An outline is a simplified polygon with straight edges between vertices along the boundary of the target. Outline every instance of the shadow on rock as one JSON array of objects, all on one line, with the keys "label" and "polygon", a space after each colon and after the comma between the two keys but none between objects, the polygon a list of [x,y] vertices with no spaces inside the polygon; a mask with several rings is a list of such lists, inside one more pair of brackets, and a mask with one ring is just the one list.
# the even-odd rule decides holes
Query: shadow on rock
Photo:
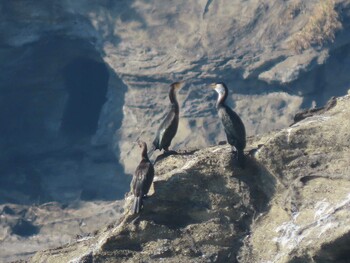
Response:
[{"label": "shadow on rock", "polygon": [[[149,260],[154,257],[154,253],[162,247],[164,253],[160,253],[163,257],[175,258],[183,262],[188,262],[199,257],[216,262],[236,262],[238,253],[243,244],[243,240],[250,232],[250,227],[256,215],[267,210],[275,188],[275,179],[251,157],[247,156],[246,170],[234,166],[233,156],[229,146],[217,146],[189,153],[172,155],[158,159],[156,166],[156,175],[154,183],[154,193],[144,200],[144,207],[139,215],[125,215],[124,221],[115,228],[115,232],[102,247],[106,254],[114,253],[119,259],[127,249],[132,260]],[[131,199],[126,205],[130,207],[132,200]],[[142,250],[142,254],[136,253]]]}]

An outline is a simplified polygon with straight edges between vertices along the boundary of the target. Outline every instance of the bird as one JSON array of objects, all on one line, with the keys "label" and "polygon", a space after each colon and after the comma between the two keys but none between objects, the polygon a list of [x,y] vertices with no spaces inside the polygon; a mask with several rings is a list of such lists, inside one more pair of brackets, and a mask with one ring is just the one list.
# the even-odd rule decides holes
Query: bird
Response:
[{"label": "bird", "polygon": [[152,147],[148,153],[148,156],[151,157],[153,153],[156,149],[160,150],[164,149],[164,152],[169,152],[169,147],[171,143],[172,139],[173,139],[177,132],[179,120],[179,105],[176,96],[176,91],[182,88],[184,82],[175,82],[170,85],[169,95],[170,103],[170,110],[161,124],[158,129],[154,141],[153,139]]},{"label": "bird", "polygon": [[241,119],[236,112],[233,111],[230,107],[225,104],[226,99],[228,95],[228,89],[226,85],[222,82],[221,82],[211,84],[211,86],[218,94],[218,98],[216,104],[216,108],[218,112],[219,117],[224,127],[228,143],[232,146],[234,146],[236,151],[237,151],[237,155],[238,163],[241,168],[245,168],[245,162],[244,149],[246,146],[246,134],[245,127]]},{"label": "bird", "polygon": [[134,173],[133,178],[131,184],[131,189],[134,196],[134,201],[132,209],[134,215],[140,212],[142,205],[142,201],[143,197],[147,195],[153,181],[154,175],[154,167],[151,161],[149,160],[147,152],[147,145],[143,140],[138,140],[137,143],[142,150],[141,153],[141,160]]}]

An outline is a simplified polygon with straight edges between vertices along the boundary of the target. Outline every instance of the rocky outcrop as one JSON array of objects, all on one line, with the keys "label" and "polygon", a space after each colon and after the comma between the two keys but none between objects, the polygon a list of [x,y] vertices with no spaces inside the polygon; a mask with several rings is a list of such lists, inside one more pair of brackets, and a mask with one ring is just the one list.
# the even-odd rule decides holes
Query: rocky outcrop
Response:
[{"label": "rocky outcrop", "polygon": [[291,262],[347,262],[349,257],[350,227],[349,163],[350,147],[349,121],[350,113],[350,95],[337,99],[334,107],[323,113],[308,117],[298,122],[289,128],[257,138],[250,139],[247,157],[247,167],[244,171],[238,168],[228,145],[215,146],[200,150],[183,151],[176,155],[161,158],[157,161],[153,193],[144,202],[144,207],[139,216],[131,215],[129,211],[132,201],[132,196],[127,198],[125,206],[126,212],[119,223],[101,231],[95,236],[63,247],[38,253],[30,262],[136,262],[140,261],[153,262]]},{"label": "rocky outcrop", "polygon": [[37,251],[63,245],[74,242],[78,238],[85,238],[119,218],[123,211],[123,201],[110,202],[104,201],[87,202],[77,201],[68,205],[63,205],[56,202],[46,203],[42,205],[35,205],[31,206],[11,204],[0,205],[0,222],[1,262],[10,262],[31,257]]},{"label": "rocky outcrop", "polygon": [[[64,248],[69,253],[61,253],[60,249],[45,252],[34,257],[31,262],[67,262],[71,261],[82,262],[88,258],[95,262],[118,262],[157,261],[163,259],[169,262],[195,262],[198,258],[204,262],[230,260],[234,260],[242,243],[243,238],[247,235],[250,223],[256,210],[263,211],[274,189],[274,178],[267,178],[272,181],[263,189],[260,174],[252,171],[257,171],[257,164],[252,160],[248,161],[251,176],[246,178],[240,169],[232,170],[231,148],[227,146],[219,146],[191,152],[182,152],[174,156],[165,158],[157,162],[153,193],[144,202],[144,207],[140,215],[136,217],[129,214],[129,209],[133,201],[132,195],[127,198],[125,207],[126,213],[118,225],[103,231],[95,237]],[[267,189],[272,191],[267,194]]]},{"label": "rocky outcrop", "polygon": [[[18,209],[57,201],[57,208],[81,201],[109,201],[123,198],[129,187],[130,177],[139,159],[139,153],[132,143],[139,137],[148,142],[152,140],[168,102],[167,98],[168,86],[173,80],[186,80],[186,85],[179,94],[181,120],[178,133],[171,147],[175,149],[202,148],[215,144],[225,138],[214,108],[215,94],[208,91],[206,84],[218,80],[224,80],[230,89],[229,104],[241,115],[250,136],[288,127],[296,112],[303,108],[320,107],[332,96],[344,95],[349,87],[349,27],[350,7],[349,0],[299,1],[254,0],[181,1],[111,1],[105,0],[48,2],[44,0],[0,1],[0,205],[18,205]],[[7,236],[0,245],[6,245]]]},{"label": "rocky outcrop", "polygon": [[[288,128],[281,131],[268,141],[264,145],[255,155],[259,163],[263,163],[269,172],[274,175],[278,183],[277,192],[270,204],[269,212],[258,217],[252,226],[252,233],[249,239],[252,257],[256,260],[278,262],[307,262],[313,260],[317,262],[346,262],[349,258],[348,249],[350,240],[349,235],[350,182],[349,178],[350,172],[349,162],[350,158],[350,138],[348,117],[350,117],[350,96],[336,99],[336,106],[322,114],[316,114],[301,121]],[[264,244],[264,240],[272,241]]]}]

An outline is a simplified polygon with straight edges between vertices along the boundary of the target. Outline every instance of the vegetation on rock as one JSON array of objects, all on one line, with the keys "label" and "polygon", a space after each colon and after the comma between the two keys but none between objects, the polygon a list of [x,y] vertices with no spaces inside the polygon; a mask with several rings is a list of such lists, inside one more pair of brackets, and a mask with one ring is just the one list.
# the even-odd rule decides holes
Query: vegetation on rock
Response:
[{"label": "vegetation on rock", "polygon": [[[304,27],[298,32],[294,34],[291,38],[290,43],[290,47],[295,51],[299,53],[302,51],[307,49],[314,45],[318,46],[322,46],[326,43],[334,41],[335,37],[335,33],[342,28],[339,15],[335,8],[335,0],[321,0],[314,8],[309,19]],[[302,5],[300,0],[299,4],[295,4],[292,13],[300,12],[301,5]]]}]

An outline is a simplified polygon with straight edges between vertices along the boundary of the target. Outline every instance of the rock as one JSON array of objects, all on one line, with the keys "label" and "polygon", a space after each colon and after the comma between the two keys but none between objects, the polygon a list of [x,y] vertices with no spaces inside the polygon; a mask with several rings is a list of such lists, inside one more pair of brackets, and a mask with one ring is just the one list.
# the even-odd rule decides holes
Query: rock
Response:
[{"label": "rock", "polygon": [[[349,212],[350,198],[348,189],[350,185],[349,177],[350,169],[349,163],[350,153],[349,148],[350,146],[349,119],[350,96],[336,99],[336,105],[324,113],[307,118],[278,133],[261,148],[256,155],[257,160],[265,165],[268,171],[276,177],[278,183],[276,194],[271,203],[270,211],[258,218],[252,228],[252,235],[249,237],[253,263],[256,259],[280,262],[300,261],[333,262],[345,262],[349,257],[347,246],[349,242]],[[340,248],[333,250],[334,246]]]},{"label": "rock", "polygon": [[91,202],[78,202],[65,206],[55,202],[30,207],[23,205],[18,205],[14,204],[8,205],[0,205],[0,228],[1,258],[1,262],[10,262],[27,259],[33,255],[36,251],[50,248],[76,241],[90,238],[90,235],[101,228],[112,223],[119,218],[122,212],[123,201],[109,202]]},{"label": "rock", "polygon": [[[202,258],[205,262],[214,258],[221,260],[225,258],[234,259],[237,253],[240,241],[247,233],[249,224],[256,209],[261,209],[262,199],[267,200],[268,196],[259,187],[259,175],[254,175],[244,179],[241,169],[231,170],[231,147],[226,146],[213,147],[191,153],[184,152],[159,160],[156,165],[156,174],[153,194],[144,201],[144,207],[139,217],[130,215],[128,210],[133,200],[131,195],[126,200],[126,207],[127,211],[120,224],[113,229],[101,231],[90,243],[76,243],[71,251],[76,251],[74,256],[78,263],[82,255],[92,255],[93,260],[104,262],[113,261],[112,257],[129,262],[141,260],[146,261],[165,259],[169,262],[174,262],[178,259],[182,262],[191,262],[196,258]],[[70,253],[56,257],[49,251],[41,255],[37,255],[31,260],[35,262],[54,261],[60,262],[72,260]],[[252,188],[256,197],[249,194]],[[254,161],[252,170],[256,169]]]},{"label": "rock", "polygon": [[314,116],[315,115],[324,113],[332,108],[336,105],[337,99],[334,97],[332,97],[327,103],[324,107],[318,108],[314,108],[302,111],[302,112],[297,113],[294,117],[294,122],[292,125],[308,117]]},{"label": "rock", "polygon": [[[228,103],[243,119],[249,135],[260,135],[286,127],[290,124],[295,113],[312,105],[319,109],[332,96],[341,96],[348,92],[350,63],[349,42],[350,5],[348,0],[326,1],[233,1],[223,0],[198,2],[172,1],[63,1],[53,3],[42,0],[0,1],[0,171],[0,205],[25,205],[27,209],[50,202],[58,202],[62,205],[69,205],[78,201],[89,202],[107,202],[122,198],[129,189],[130,176],[139,160],[139,151],[133,148],[133,142],[140,137],[150,143],[168,105],[167,95],[169,84],[176,80],[186,80],[186,85],[179,94],[181,120],[178,133],[170,147],[175,150],[204,148],[216,144],[225,137],[215,110],[215,92],[208,91],[207,84],[218,80],[226,82],[230,90]],[[316,38],[297,49],[290,43],[301,43],[300,33],[324,5],[329,12],[320,12],[319,19],[333,17],[328,32],[315,28]],[[316,156],[309,164],[315,168],[322,166]],[[50,245],[55,246],[62,243],[49,241]]]},{"label": "rock", "polygon": [[233,160],[229,145],[214,146],[200,150],[186,151],[159,159],[155,165],[156,173],[153,192],[144,201],[144,206],[139,216],[131,215],[132,195],[127,196],[125,204],[125,214],[116,226],[102,230],[92,238],[54,249],[37,253],[30,262],[83,262],[87,258],[94,262],[157,262],[161,261],[172,262],[309,262],[345,262],[349,258],[350,216],[349,176],[350,138],[349,129],[350,95],[341,98],[337,98],[335,106],[320,114],[306,118],[288,128],[267,135],[249,139],[247,162],[245,170],[238,168]]},{"label": "rock", "polygon": [[[112,148],[120,165],[117,172],[121,178],[113,181],[108,174],[104,179],[116,188],[123,180],[126,186],[130,180],[122,175],[132,173],[137,156],[130,144],[139,137],[151,142],[167,104],[167,86],[174,80],[187,79],[187,85],[179,96],[181,105],[181,122],[178,136],[173,143],[173,148],[204,147],[220,139],[223,134],[216,132],[218,124],[213,105],[214,95],[207,93],[206,84],[215,80],[224,80],[232,92],[230,96],[231,104],[247,124],[251,135],[282,128],[300,108],[308,108],[314,102],[319,108],[332,96],[344,95],[348,88],[348,42],[349,6],[346,0],[340,0],[330,7],[342,16],[342,30],[334,30],[335,41],[312,46],[298,54],[288,44],[295,34],[304,28],[320,3],[316,1],[302,2],[298,1],[278,2],[238,1],[231,5],[227,0],[187,3],[155,2],[151,5],[139,0],[132,4],[126,2],[76,1],[65,1],[50,5],[43,1],[8,1],[0,4],[2,14],[0,47],[1,69],[0,84],[0,120],[8,124],[0,130],[0,145],[8,150],[0,154],[2,160],[16,155],[52,152],[71,145],[66,127],[75,122],[73,117],[85,112],[89,115],[74,127],[80,136],[87,137],[78,146],[85,147],[96,145]],[[82,90],[70,91],[70,86],[92,88],[85,104],[97,103],[90,112],[80,105]],[[262,109],[246,111],[247,105],[257,105]],[[277,109],[269,104],[274,100],[279,101]],[[88,64],[92,70],[85,68],[81,64]],[[103,75],[108,75],[108,83],[104,81]],[[77,78],[70,78],[69,72]],[[75,162],[72,166],[81,165]]]},{"label": "rock", "polygon": [[271,69],[260,74],[258,78],[269,83],[279,83],[284,84],[292,82],[296,80],[300,76],[302,72],[307,72],[316,66],[316,61],[319,55],[316,51],[312,50],[311,51],[289,57],[276,65]]}]

